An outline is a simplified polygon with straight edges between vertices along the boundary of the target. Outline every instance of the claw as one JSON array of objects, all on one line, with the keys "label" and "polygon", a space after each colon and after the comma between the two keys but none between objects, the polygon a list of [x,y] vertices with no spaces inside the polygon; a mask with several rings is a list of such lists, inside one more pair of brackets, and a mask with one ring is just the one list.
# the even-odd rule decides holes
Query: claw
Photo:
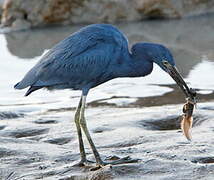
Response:
[{"label": "claw", "polygon": [[[141,160],[139,159],[133,159],[129,157],[131,156],[125,156],[127,157],[120,158],[116,156],[112,156],[107,158],[105,158],[109,160],[108,162],[104,161],[101,161],[96,164],[96,166],[89,169],[91,171],[95,171],[102,168],[106,166],[110,166],[108,167],[112,168],[112,165],[124,164],[131,163],[135,163]],[[73,165],[74,166],[82,167],[86,166],[90,166],[90,164],[94,164],[95,162],[87,160],[82,160],[78,163]],[[115,159],[117,160],[112,160]]]},{"label": "claw", "polygon": [[120,159],[110,162],[111,165],[123,164],[130,163],[135,163],[141,160],[139,159],[131,159],[130,156],[126,156],[126,157]]},{"label": "claw", "polygon": [[91,165],[89,164],[93,164],[96,163],[92,161],[85,159],[87,160],[82,160],[79,162],[73,165],[74,166],[82,167],[87,166]]},{"label": "claw", "polygon": [[104,167],[105,166],[98,165],[89,169],[91,171],[95,171],[100,169]]},{"label": "claw", "polygon": [[[105,167],[103,166],[109,165],[111,169],[112,167],[112,165],[124,164],[131,163],[135,163],[141,160],[139,159],[131,159],[130,156],[125,156],[127,157],[119,158],[117,156],[117,160],[107,162],[103,161],[99,162],[96,167],[94,167],[89,170],[94,171],[95,171],[99,169]],[[115,157],[114,155],[113,157]]]}]

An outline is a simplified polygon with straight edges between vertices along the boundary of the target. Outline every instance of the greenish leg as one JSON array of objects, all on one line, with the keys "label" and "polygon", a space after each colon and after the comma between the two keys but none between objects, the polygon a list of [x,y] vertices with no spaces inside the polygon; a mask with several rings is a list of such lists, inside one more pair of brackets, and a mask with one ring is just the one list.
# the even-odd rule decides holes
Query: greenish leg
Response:
[{"label": "greenish leg", "polygon": [[[84,114],[85,110],[86,98],[86,96],[82,96],[81,99],[80,109],[79,116],[79,124],[83,130],[85,134],[90,145],[96,160],[96,163],[98,167],[92,168],[92,170],[95,170],[105,165],[109,164],[113,165],[127,163],[134,163],[139,161],[139,159],[132,159],[128,156],[123,158],[120,158],[117,160],[109,162],[103,162],[93,142],[88,129]],[[78,109],[79,111],[79,106]],[[78,127],[79,129],[79,126]]]},{"label": "greenish leg", "polygon": [[80,152],[81,160],[79,164],[79,165],[84,164],[85,161],[86,163],[86,156],[83,142],[81,129],[79,121],[80,115],[80,111],[82,103],[82,98],[81,98],[75,114],[75,122],[77,130],[79,143],[79,148]]},{"label": "greenish leg", "polygon": [[88,129],[87,126],[85,119],[84,112],[85,112],[86,96],[82,96],[82,104],[80,112],[80,124],[85,134],[90,145],[96,160],[97,165],[104,165],[103,161],[102,161],[98,152],[93,142]]}]

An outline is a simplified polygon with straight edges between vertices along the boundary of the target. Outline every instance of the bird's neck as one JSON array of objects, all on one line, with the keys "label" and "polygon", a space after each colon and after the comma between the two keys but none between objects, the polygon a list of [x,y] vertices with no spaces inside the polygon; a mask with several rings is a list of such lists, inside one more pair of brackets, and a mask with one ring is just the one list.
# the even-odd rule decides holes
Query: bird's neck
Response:
[{"label": "bird's neck", "polygon": [[131,54],[130,53],[124,57],[121,64],[118,68],[116,72],[117,72],[117,77],[140,77],[145,76],[151,73],[153,69],[153,64],[152,62],[147,60],[139,59]]}]

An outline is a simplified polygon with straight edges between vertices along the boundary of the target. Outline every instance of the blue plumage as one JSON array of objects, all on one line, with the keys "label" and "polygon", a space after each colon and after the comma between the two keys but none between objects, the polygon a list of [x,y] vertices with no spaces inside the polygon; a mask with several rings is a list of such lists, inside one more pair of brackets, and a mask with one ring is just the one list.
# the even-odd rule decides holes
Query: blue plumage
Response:
[{"label": "blue plumage", "polygon": [[[91,162],[86,159],[86,155],[82,135],[83,131],[86,136],[96,160],[96,164],[101,167],[104,165],[109,164],[109,162],[103,162],[90,135],[84,115],[86,102],[86,97],[89,90],[98,85],[114,78],[121,77],[138,77],[145,76],[151,73],[153,68],[153,63],[157,64],[172,77],[183,91],[187,98],[194,100],[195,96],[186,84],[177,70],[172,56],[169,50],[165,47],[163,45],[151,43],[135,43],[129,52],[128,42],[125,36],[116,28],[110,25],[104,24],[93,24],[95,25],[90,25],[71,35],[54,46],[25,76],[20,82],[15,85],[15,89],[22,89],[30,86],[29,90],[27,91],[26,96],[34,91],[44,87],[50,89],[67,89],[82,90],[82,95],[76,111],[74,120],[76,125],[78,136],[81,159],[78,165],[82,166]],[[138,161],[126,157],[115,161],[111,161],[110,164],[117,164],[134,162]]]},{"label": "blue plumage", "polygon": [[165,69],[161,63],[163,59],[167,60],[173,65],[175,64],[169,50],[162,45],[150,43],[138,43],[132,46],[131,52],[129,52],[127,39],[117,28],[111,25],[103,24],[95,24],[84,27],[77,32],[71,35],[54,46],[25,76],[20,82],[15,85],[15,89],[22,89],[30,86],[30,88],[26,94],[27,95],[36,90],[44,87],[50,89],[63,89],[67,88],[77,90],[83,90],[84,94],[87,94],[89,89],[114,78],[121,77],[138,77],[147,75],[152,72],[153,62],[157,63],[161,67],[165,70]]}]

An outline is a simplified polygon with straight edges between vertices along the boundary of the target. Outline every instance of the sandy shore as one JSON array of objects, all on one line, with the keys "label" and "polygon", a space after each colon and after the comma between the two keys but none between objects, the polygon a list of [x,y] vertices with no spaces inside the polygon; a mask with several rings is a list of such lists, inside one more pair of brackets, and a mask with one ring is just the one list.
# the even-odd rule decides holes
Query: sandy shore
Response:
[{"label": "sandy shore", "polygon": [[[189,143],[183,136],[179,128],[181,109],[182,105],[161,106],[146,108],[120,108],[100,107],[94,108],[88,107],[87,112],[88,125],[102,158],[105,159],[112,155],[123,157],[127,156],[140,159],[138,163],[127,164],[114,166],[111,169],[109,166],[94,172],[89,171],[89,167],[83,168],[71,167],[79,161],[78,147],[78,143],[75,126],[73,119],[74,111],[47,111],[33,116],[23,116],[19,114],[10,120],[1,120],[5,126],[1,126],[0,135],[0,161],[1,165],[0,172],[0,176],[4,179],[43,179],[100,179],[101,176],[104,179],[112,178],[121,179],[173,179],[213,179],[214,175],[214,142],[213,133],[214,127],[212,124],[213,119],[214,103],[201,103],[198,107],[194,116],[193,142]],[[94,160],[92,153],[86,141],[87,147],[87,155],[90,160]]]}]

